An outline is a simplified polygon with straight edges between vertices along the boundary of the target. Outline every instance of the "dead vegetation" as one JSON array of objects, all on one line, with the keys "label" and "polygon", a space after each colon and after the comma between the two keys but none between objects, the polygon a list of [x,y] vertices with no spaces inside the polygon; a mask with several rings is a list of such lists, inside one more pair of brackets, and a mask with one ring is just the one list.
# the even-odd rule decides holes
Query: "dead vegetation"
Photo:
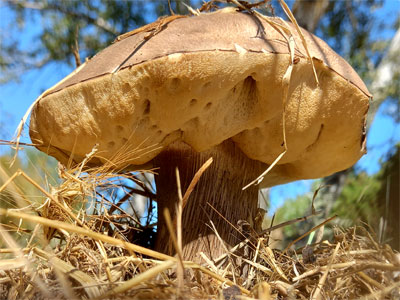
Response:
[{"label": "dead vegetation", "polygon": [[[301,248],[296,248],[296,243],[282,251],[270,247],[269,237],[278,226],[263,231],[263,235],[256,236],[243,224],[231,230],[241,230],[245,240],[213,262],[203,253],[199,254],[203,261],[201,265],[157,252],[131,243],[133,230],[139,232],[147,229],[124,210],[122,202],[113,203],[104,196],[93,197],[98,191],[115,184],[115,174],[89,170],[85,173],[80,166],[70,171],[61,168],[59,173],[64,182],[47,192],[20,170],[0,187],[0,193],[7,191],[16,177],[21,176],[43,193],[43,202],[34,202],[29,206],[10,209],[0,209],[0,215],[8,220],[1,228],[2,247],[0,251],[0,299],[170,299],[175,298],[192,299],[397,299],[400,295],[400,254],[393,251],[389,246],[378,244],[371,233],[362,227],[344,229],[334,228],[334,240],[326,240]],[[176,240],[176,220],[169,223],[171,238]],[[142,245],[149,245],[150,234],[140,236]],[[282,226],[308,219],[309,216],[286,222]],[[318,225],[302,237],[322,227]],[[83,205],[85,199],[93,202]],[[327,224],[331,220],[327,220],[321,224]]]}]

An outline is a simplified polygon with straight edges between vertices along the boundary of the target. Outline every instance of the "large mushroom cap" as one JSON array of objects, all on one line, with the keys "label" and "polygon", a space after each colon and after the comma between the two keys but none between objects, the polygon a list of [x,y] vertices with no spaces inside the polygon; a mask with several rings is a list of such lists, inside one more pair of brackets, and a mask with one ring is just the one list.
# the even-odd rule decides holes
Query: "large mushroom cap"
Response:
[{"label": "large mushroom cap", "polygon": [[[267,22],[249,14],[236,12],[231,9],[188,18],[178,18],[148,31],[144,30],[116,42],[91,59],[81,69],[58,85],[37,102],[31,115],[30,136],[39,149],[66,163],[72,154],[74,162],[79,162],[98,144],[98,156],[90,162],[98,165],[110,160],[122,167],[143,164],[150,161],[173,141],[182,140],[197,151],[205,151],[231,138],[249,158],[271,164],[284,149],[282,131],[283,91],[282,79],[289,65],[289,50],[286,38]],[[295,28],[290,27],[296,43],[295,52],[296,58],[290,84],[286,110],[287,151],[265,183],[271,185],[299,179],[321,177],[352,166],[365,152],[365,140],[364,123],[369,103],[370,94],[362,81],[349,64],[317,37],[303,30],[303,34],[314,62],[319,81],[318,86],[305,50]]]}]

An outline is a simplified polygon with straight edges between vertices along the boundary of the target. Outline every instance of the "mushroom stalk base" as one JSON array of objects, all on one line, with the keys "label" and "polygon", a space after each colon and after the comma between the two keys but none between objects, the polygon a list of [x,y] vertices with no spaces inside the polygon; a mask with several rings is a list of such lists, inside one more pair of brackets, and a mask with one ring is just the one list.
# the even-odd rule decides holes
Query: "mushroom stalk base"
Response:
[{"label": "mushroom stalk base", "polygon": [[156,243],[156,250],[173,256],[175,252],[163,215],[163,210],[167,207],[174,221],[176,217],[176,206],[178,199],[175,168],[179,169],[182,192],[184,194],[197,171],[209,158],[213,157],[213,163],[203,174],[187,201],[182,214],[182,234],[183,256],[185,260],[202,261],[199,252],[204,252],[210,259],[215,259],[226,252],[221,242],[209,226],[211,220],[215,226],[219,235],[224,242],[228,249],[241,242],[245,237],[237,231],[239,220],[244,220],[252,224],[257,212],[258,202],[258,186],[253,186],[243,191],[242,187],[255,178],[265,169],[265,165],[260,162],[250,159],[240,151],[230,139],[206,152],[199,153],[183,142],[174,142],[155,159],[155,166],[159,168],[156,178],[158,201],[158,231]]}]

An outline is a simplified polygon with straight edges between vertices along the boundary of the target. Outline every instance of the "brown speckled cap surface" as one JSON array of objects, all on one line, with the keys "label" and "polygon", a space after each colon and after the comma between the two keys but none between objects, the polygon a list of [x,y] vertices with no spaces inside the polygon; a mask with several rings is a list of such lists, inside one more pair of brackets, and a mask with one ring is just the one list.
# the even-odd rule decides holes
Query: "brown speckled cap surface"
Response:
[{"label": "brown speckled cap surface", "polygon": [[[143,32],[117,42],[104,50],[90,60],[85,68],[58,87],[55,91],[62,89],[68,86],[100,76],[112,73],[116,69],[122,69],[161,57],[176,53],[187,53],[219,50],[236,52],[236,44],[248,51],[255,52],[267,51],[273,53],[289,53],[287,43],[284,37],[267,22],[247,13],[225,13],[218,12],[192,17],[177,19],[167,24],[165,29],[160,31],[157,35],[147,40],[145,38],[149,33]],[[305,30],[301,30],[308,45],[311,56],[321,61],[333,70],[355,85],[366,94],[370,95],[365,85],[354,70],[343,58],[339,56],[323,41]],[[286,23],[291,27],[296,43],[296,54],[306,58],[306,52],[295,28],[291,23]],[[281,20],[277,18],[270,18],[271,21],[282,24]]]}]

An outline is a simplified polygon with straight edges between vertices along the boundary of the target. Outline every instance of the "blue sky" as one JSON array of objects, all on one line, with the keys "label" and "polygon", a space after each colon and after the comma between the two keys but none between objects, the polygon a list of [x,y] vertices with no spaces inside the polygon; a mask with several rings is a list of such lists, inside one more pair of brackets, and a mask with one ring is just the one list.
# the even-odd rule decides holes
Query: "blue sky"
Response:
[{"label": "blue sky", "polygon": [[[14,133],[20,119],[33,101],[45,90],[63,78],[71,72],[73,68],[63,64],[52,63],[41,69],[28,72],[21,76],[19,82],[11,82],[4,85],[0,85],[0,123],[5,125],[0,133],[0,139],[12,139]],[[379,169],[379,162],[383,155],[389,151],[396,143],[400,142],[400,128],[393,123],[392,119],[386,116],[383,111],[389,107],[384,105],[379,110],[368,134],[368,154],[363,157],[357,165],[361,169],[371,174],[376,173]],[[312,181],[300,181],[287,185],[275,187],[271,190],[272,210],[276,209],[282,203],[284,199],[297,197],[295,196],[309,191]],[[37,20],[33,19],[27,23],[24,31],[20,33],[22,41],[24,47],[29,47],[30,43],[35,40],[34,37],[41,31],[41,23]],[[385,2],[384,7],[373,12],[381,18],[391,21],[399,14],[400,1],[394,0]],[[8,25],[10,18],[9,12],[4,5],[0,7],[0,30],[2,30],[2,36]],[[387,30],[383,32],[377,30],[373,35],[382,35],[389,37],[393,36],[394,31]],[[23,141],[29,142],[28,134],[26,130]],[[0,154],[5,151],[9,151],[4,146],[0,146]]]}]

